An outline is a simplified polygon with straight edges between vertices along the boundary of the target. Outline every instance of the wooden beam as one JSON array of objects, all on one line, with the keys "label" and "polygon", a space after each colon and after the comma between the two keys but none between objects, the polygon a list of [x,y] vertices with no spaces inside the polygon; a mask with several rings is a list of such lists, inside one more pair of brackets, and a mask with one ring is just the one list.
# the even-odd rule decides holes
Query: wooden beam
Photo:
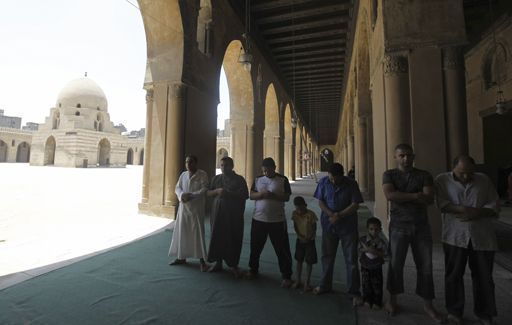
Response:
[{"label": "wooden beam", "polygon": [[269,28],[265,29],[261,29],[261,33],[264,35],[269,35],[282,33],[287,32],[294,31],[296,34],[302,30],[310,29],[314,28],[323,27],[347,23],[351,20],[348,16],[343,16],[327,19],[322,19],[308,22],[292,24],[288,24],[285,26]]},{"label": "wooden beam", "polygon": [[271,47],[271,49],[272,53],[276,53],[288,51],[296,49],[303,49],[319,47],[326,47],[331,46],[340,47],[346,44],[345,40],[341,39],[334,39],[332,40],[328,40],[313,42],[307,42],[298,44],[294,44],[285,46],[277,46],[275,45]]},{"label": "wooden beam", "polygon": [[262,18],[256,20],[258,25],[280,22],[290,21],[295,19],[308,18],[313,16],[317,16],[325,14],[331,14],[335,12],[347,10],[353,6],[350,3],[340,4],[323,6],[319,5],[311,9],[297,10],[292,11],[291,9],[289,13],[283,13],[272,15],[266,15]]},{"label": "wooden beam", "polygon": [[334,37],[344,35],[347,33],[347,28],[340,28],[318,32],[301,34],[296,35],[284,36],[280,36],[275,38],[271,38],[267,40],[267,44],[276,44],[303,40],[319,38],[330,37]]},{"label": "wooden beam", "polygon": [[342,48],[328,48],[330,49],[313,50],[309,50],[292,53],[284,54],[276,54],[273,56],[277,59],[276,60],[280,61],[280,59],[289,58],[305,57],[308,56],[312,55],[333,54],[344,54],[346,49]]}]

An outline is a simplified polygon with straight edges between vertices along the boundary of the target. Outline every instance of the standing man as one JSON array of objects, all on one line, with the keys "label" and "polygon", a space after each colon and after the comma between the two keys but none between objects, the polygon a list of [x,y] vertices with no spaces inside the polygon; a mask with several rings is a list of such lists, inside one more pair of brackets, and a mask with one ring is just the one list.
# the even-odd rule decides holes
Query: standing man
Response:
[{"label": "standing man", "polygon": [[383,190],[386,197],[391,203],[390,212],[389,237],[390,257],[387,282],[387,288],[390,294],[390,299],[386,305],[387,312],[393,316],[398,312],[397,295],[404,292],[403,277],[403,271],[408,249],[410,245],[416,266],[417,273],[416,294],[424,299],[424,311],[437,322],[443,322],[443,318],[434,308],[432,302],[434,298],[434,289],[432,265],[432,237],[427,208],[433,201],[434,197],[433,178],[429,172],[412,167],[415,156],[411,146],[407,144],[400,144],[395,147],[394,157],[398,167],[384,172],[383,177]]},{"label": "standing man", "polygon": [[465,297],[463,276],[468,262],[472,277],[474,305],[474,312],[483,324],[492,324],[492,318],[497,315],[494,290],[494,283],[492,278],[494,255],[497,248],[497,241],[492,221],[497,215],[497,205],[499,198],[494,186],[486,175],[479,173],[475,173],[475,163],[472,157],[462,155],[453,160],[453,171],[438,175],[435,180],[437,205],[442,213],[443,222],[442,239],[445,256],[445,285],[446,305],[449,319],[458,324],[462,324]]},{"label": "standing man", "polygon": [[362,305],[362,300],[360,290],[360,276],[358,266],[358,217],[357,212],[359,205],[363,200],[358,185],[354,180],[344,176],[344,169],[342,165],[338,163],[333,163],[330,168],[327,176],[323,177],[318,184],[314,195],[319,201],[319,205],[321,209],[322,241],[322,264],[323,272],[319,286],[314,289],[313,293],[318,295],[332,290],[332,280],[336,254],[339,243],[341,241],[346,268],[346,285],[348,288],[348,293],[353,297],[353,306]]},{"label": "standing man", "polygon": [[200,262],[200,269],[203,273],[207,270],[207,266],[205,262],[206,256],[204,229],[205,201],[205,195],[208,185],[208,178],[206,172],[197,168],[198,160],[196,156],[188,155],[185,160],[186,170],[180,176],[175,188],[175,192],[179,200],[179,206],[172,239],[169,251],[169,256],[174,256],[178,257],[169,265],[178,265],[186,263],[186,257],[199,258]]},{"label": "standing man", "polygon": [[233,171],[234,165],[233,159],[229,157],[223,157],[220,162],[220,167],[222,174],[216,176],[212,179],[207,195],[213,198],[211,218],[212,232],[208,255],[208,261],[216,263],[207,270],[213,272],[222,270],[222,259],[230,267],[236,278],[241,276],[238,266],[241,252],[243,235],[245,203],[249,195],[246,181],[242,176],[238,175]]},{"label": "standing man", "polygon": [[256,177],[251,188],[250,199],[255,201],[255,206],[251,229],[251,248],[249,265],[250,269],[246,276],[250,279],[257,277],[259,268],[259,260],[268,236],[270,239],[278,259],[279,266],[282,276],[282,287],[289,288],[292,283],[291,279],[292,271],[292,260],[285,216],[284,204],[289,200],[291,193],[291,188],[288,179],[284,176],[275,172],[276,166],[273,158],[265,158],[262,163],[262,169],[263,175]]}]

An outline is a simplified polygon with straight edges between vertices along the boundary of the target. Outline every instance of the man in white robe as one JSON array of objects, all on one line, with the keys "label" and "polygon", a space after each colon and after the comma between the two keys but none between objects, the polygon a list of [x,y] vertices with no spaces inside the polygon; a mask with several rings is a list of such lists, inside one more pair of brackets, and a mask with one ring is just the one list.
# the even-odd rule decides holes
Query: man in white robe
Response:
[{"label": "man in white robe", "polygon": [[180,202],[169,252],[169,256],[176,256],[176,259],[169,265],[178,265],[186,263],[186,258],[199,258],[201,271],[207,271],[207,266],[204,260],[207,258],[205,242],[204,220],[205,212],[205,195],[208,185],[208,178],[206,172],[197,168],[197,156],[188,155],[185,162],[187,171],[184,171],[180,176],[175,188],[175,192]]}]

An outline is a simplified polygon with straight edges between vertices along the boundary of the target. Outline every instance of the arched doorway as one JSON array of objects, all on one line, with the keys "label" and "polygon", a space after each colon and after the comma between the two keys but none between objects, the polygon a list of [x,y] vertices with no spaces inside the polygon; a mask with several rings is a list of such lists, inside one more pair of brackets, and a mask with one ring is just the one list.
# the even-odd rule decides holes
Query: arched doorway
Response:
[{"label": "arched doorway", "polygon": [[229,155],[227,149],[224,148],[220,148],[217,152],[217,159],[216,168],[220,168],[220,161],[223,157],[227,157]]},{"label": "arched doorway", "polygon": [[6,162],[7,160],[7,155],[8,147],[6,143],[2,140],[0,140],[0,162]]},{"label": "arched doorway", "polygon": [[283,173],[282,167],[280,170],[281,162],[280,164],[279,146],[280,148],[279,141],[280,141],[279,134],[279,107],[276,92],[273,84],[270,84],[268,88],[266,93],[265,108],[265,118],[264,141],[264,156],[273,158],[275,162],[279,173]]},{"label": "arched doorway", "polygon": [[28,163],[30,159],[30,146],[27,142],[23,142],[18,145],[17,150],[16,158],[16,162],[24,163]]},{"label": "arched doorway", "polygon": [[54,165],[55,161],[56,147],[56,142],[54,137],[50,136],[46,141],[45,145],[44,158],[44,165]]},{"label": "arched doorway", "polygon": [[144,163],[144,149],[142,149],[141,148],[140,153],[139,165],[143,165]]},{"label": "arched doorway", "polygon": [[133,149],[129,148],[127,152],[127,159],[126,164],[129,165],[133,165],[133,158],[134,152],[133,154]]},{"label": "arched doorway", "polygon": [[[234,161],[237,173],[245,177],[246,181],[251,185],[254,172],[253,156],[254,146],[253,148],[254,103],[253,84],[250,71],[245,70],[239,62],[239,57],[243,47],[242,43],[238,40],[232,40],[225,50],[222,68],[225,72],[229,95],[230,143],[229,152]],[[219,89],[222,91],[222,84]],[[222,101],[222,92],[220,95]]]},{"label": "arched doorway", "polygon": [[334,161],[334,156],[333,152],[329,149],[326,148],[322,150],[320,155],[321,159],[321,171],[328,171]]},{"label": "arched doorway", "polygon": [[284,173],[290,180],[295,179],[294,170],[293,172],[294,167],[295,151],[295,142],[293,137],[292,118],[292,111],[290,104],[287,104],[285,108],[284,121]]},{"label": "arched doorway", "polygon": [[109,166],[110,162],[110,154],[111,148],[109,140],[105,138],[99,142],[98,147],[98,162],[99,166],[105,166],[105,167]]}]

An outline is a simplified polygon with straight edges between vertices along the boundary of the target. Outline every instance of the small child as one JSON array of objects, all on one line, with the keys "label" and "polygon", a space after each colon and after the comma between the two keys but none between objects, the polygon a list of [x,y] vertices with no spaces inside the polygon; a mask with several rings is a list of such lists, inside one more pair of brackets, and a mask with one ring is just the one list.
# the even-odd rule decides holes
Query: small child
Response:
[{"label": "small child", "polygon": [[387,248],[387,244],[385,240],[380,237],[380,235],[382,228],[381,222],[378,218],[372,217],[367,220],[367,228],[368,234],[359,238],[359,248],[361,269],[363,300],[364,304],[374,309],[382,309],[383,285],[383,281],[382,266],[384,262],[385,253]]},{"label": "small child", "polygon": [[295,210],[292,215],[295,231],[297,235],[295,258],[297,262],[297,280],[292,287],[297,288],[301,286],[302,264],[305,259],[307,266],[307,272],[305,281],[303,291],[306,292],[311,290],[310,284],[310,280],[312,269],[312,265],[317,263],[317,255],[315,243],[316,231],[316,223],[318,219],[314,212],[308,209],[304,197],[298,196],[294,198]]}]

